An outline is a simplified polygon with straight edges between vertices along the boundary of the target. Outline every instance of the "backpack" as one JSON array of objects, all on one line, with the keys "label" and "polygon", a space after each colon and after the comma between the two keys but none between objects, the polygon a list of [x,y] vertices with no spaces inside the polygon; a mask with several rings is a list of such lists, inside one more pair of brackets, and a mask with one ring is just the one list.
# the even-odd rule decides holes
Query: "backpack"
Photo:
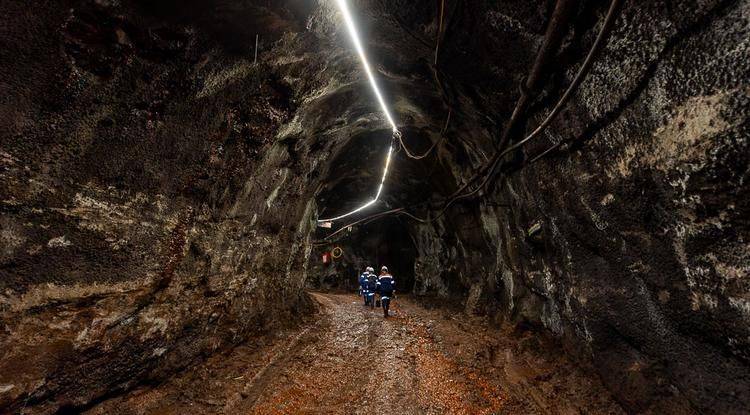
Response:
[{"label": "backpack", "polygon": [[372,291],[376,290],[377,286],[377,277],[373,274],[372,274],[368,277],[367,282],[367,289]]}]

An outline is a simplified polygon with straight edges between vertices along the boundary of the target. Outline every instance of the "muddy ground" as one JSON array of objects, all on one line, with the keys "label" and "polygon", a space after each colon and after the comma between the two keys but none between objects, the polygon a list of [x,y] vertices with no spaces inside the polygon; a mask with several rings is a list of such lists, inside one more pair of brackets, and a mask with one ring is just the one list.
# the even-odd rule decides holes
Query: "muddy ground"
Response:
[{"label": "muddy ground", "polygon": [[354,294],[310,293],[319,306],[318,312],[295,326],[235,348],[222,355],[216,355],[162,384],[144,386],[124,396],[108,400],[89,410],[88,414],[283,414],[306,413],[347,414],[365,413],[450,414],[617,414],[623,413],[597,379],[592,379],[563,357],[553,344],[517,327],[490,327],[481,320],[439,309],[426,309],[407,297],[399,297],[393,304],[392,317],[384,319],[381,312],[364,307]]}]

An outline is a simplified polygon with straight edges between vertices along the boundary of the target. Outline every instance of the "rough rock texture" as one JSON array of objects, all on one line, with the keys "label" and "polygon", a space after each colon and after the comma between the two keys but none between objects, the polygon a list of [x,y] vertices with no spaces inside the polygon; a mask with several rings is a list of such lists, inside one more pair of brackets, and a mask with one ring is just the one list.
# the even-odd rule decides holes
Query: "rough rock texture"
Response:
[{"label": "rough rock texture", "polygon": [[[444,296],[465,292],[467,310],[539,322],[565,339],[572,352],[590,361],[628,411],[738,413],[750,408],[750,268],[748,182],[750,91],[750,4],[746,1],[710,1],[629,3],[624,6],[608,45],[569,107],[541,139],[526,147],[502,174],[485,197],[458,206],[433,225],[411,225],[418,249],[416,291]],[[450,83],[462,88],[456,101],[461,111],[509,116],[497,102],[496,87],[518,94],[506,84],[467,87],[461,83],[469,70],[464,56],[485,57],[485,45],[471,49],[467,27],[495,24],[512,31],[519,15],[500,11],[474,21],[461,14],[447,38],[439,61]],[[604,10],[592,7],[580,14],[547,86],[534,107],[528,132],[541,121],[576,71],[595,33],[595,22]],[[477,148],[462,147],[476,166],[494,149],[477,139],[483,131],[461,123],[462,112],[457,113],[447,141],[457,142],[462,135]],[[458,177],[468,177],[464,163],[440,154]],[[562,140],[562,149],[530,165],[531,158]],[[536,223],[542,230],[532,238],[527,234]],[[532,19],[521,19],[521,26],[535,27]],[[482,61],[485,70],[503,68]],[[535,36],[533,31],[522,31],[521,39]],[[502,43],[493,50],[502,57]],[[499,128],[489,129],[497,137]]]},{"label": "rough rock texture", "polygon": [[[31,8],[21,2],[4,1],[0,74],[2,88],[0,160],[0,247],[0,411],[76,409],[140,383],[159,379],[220,348],[234,344],[305,309],[306,299],[302,294],[307,256],[305,240],[310,229],[313,206],[307,179],[294,170],[294,155],[274,135],[295,113],[297,92],[265,64],[252,65],[252,51],[238,51],[225,40],[244,34],[253,39],[256,31],[242,26],[227,28],[220,8],[214,16],[182,16],[141,5],[99,1],[47,2]],[[294,26],[295,18],[245,4],[247,14],[262,23],[264,43],[279,37],[268,20]],[[230,31],[217,34],[205,27]]]},{"label": "rough rock texture", "polygon": [[[500,199],[511,205],[509,216],[500,224],[510,235],[500,245],[506,253],[519,252],[517,260],[506,254],[497,270],[532,288],[528,295],[507,286],[505,298],[536,296],[532,301],[508,301],[521,306],[531,305],[546,327],[583,345],[610,388],[617,391],[628,409],[680,412],[722,413],[741,412],[750,407],[750,268],[748,179],[750,94],[749,2],[681,2],[625,8],[607,49],[572,107],[542,143],[528,148],[531,155],[558,140],[570,140],[566,150],[499,183]],[[534,247],[522,240],[523,232],[535,219],[543,222],[544,247]]]},{"label": "rough rock texture", "polygon": [[[322,272],[307,268],[330,245],[311,245],[328,231],[314,228],[314,219],[347,211],[373,197],[390,137],[332,1],[195,0],[184,2],[70,0],[29,5],[0,1],[0,276],[0,411],[79,409],[141,383],[156,381],[219,349],[229,347],[306,309],[303,286]],[[368,260],[414,265],[414,293],[464,302],[467,312],[538,323],[563,339],[570,353],[594,368],[627,411],[663,413],[740,413],[750,407],[750,269],[748,185],[750,65],[750,3],[746,0],[638,1],[625,1],[606,47],[571,103],[543,136],[509,158],[489,190],[452,206],[440,220],[424,225],[404,217],[361,225],[338,241],[358,267]],[[410,149],[420,154],[440,139],[434,153],[418,162],[397,151],[383,199],[365,213],[445,198],[491,157],[544,35],[554,1],[445,1],[443,31],[439,31],[439,1],[364,0],[351,2],[380,82]],[[570,30],[529,111],[528,131],[541,121],[569,83],[593,41],[608,4],[583,0],[574,11]],[[379,232],[382,245],[393,245],[389,238],[409,239],[387,254],[366,253]],[[533,164],[528,161],[557,142],[560,148]],[[253,63],[255,34],[261,39],[258,63]]]},{"label": "rough rock texture", "polygon": [[[453,207],[438,221],[425,225],[401,217],[417,247],[415,293],[450,298],[464,298],[467,311],[536,322],[562,337],[571,352],[591,364],[628,411],[667,413],[742,413],[750,406],[750,269],[748,183],[750,88],[750,4],[746,1],[707,1],[703,2],[625,2],[606,47],[574,99],[546,133],[507,161],[488,192]],[[382,63],[408,143],[419,152],[436,140],[448,108],[453,109],[445,141],[438,146],[437,155],[421,162],[399,156],[385,204],[398,207],[447,195],[490,157],[541,39],[549,6],[517,2],[467,4],[447,1],[445,27],[437,67],[443,83],[443,104],[434,102],[439,90],[428,71],[418,71],[419,65],[432,66],[436,18],[409,6],[379,21],[373,52]],[[574,12],[574,24],[532,108],[527,132],[540,123],[575,74],[601,23],[607,4],[587,3]],[[532,164],[531,159],[559,142],[560,149]],[[410,39],[395,47],[392,38]],[[376,21],[384,7],[369,15]],[[377,221],[365,226],[377,232]],[[352,195],[340,186],[338,193]]]}]

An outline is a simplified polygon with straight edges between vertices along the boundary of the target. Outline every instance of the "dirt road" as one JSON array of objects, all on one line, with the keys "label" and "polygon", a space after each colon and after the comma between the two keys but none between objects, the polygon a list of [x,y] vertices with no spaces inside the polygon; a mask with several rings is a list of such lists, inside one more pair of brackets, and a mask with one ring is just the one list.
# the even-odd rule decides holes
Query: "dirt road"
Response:
[{"label": "dirt road", "polygon": [[249,345],[238,347],[225,355],[212,357],[202,364],[160,385],[137,390],[125,396],[109,400],[90,410],[90,414],[180,414],[184,413],[265,414],[389,414],[393,413],[408,414],[618,414],[622,412],[599,383],[588,377],[537,336],[508,328],[491,328],[478,319],[451,315],[447,311],[427,310],[404,298],[394,301],[391,318],[383,319],[382,311],[365,308],[355,295],[312,293],[313,298],[320,304],[320,312],[310,322]]}]

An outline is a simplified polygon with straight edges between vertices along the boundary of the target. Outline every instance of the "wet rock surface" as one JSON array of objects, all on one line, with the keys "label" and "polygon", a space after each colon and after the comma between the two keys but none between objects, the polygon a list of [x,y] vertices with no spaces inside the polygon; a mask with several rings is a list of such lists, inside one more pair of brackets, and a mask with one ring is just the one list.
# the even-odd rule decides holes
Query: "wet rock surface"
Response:
[{"label": "wet rock surface", "polygon": [[[494,321],[542,328],[557,338],[568,354],[600,380],[627,413],[743,413],[750,405],[750,368],[748,150],[750,2],[743,0],[624,2],[605,47],[573,99],[545,133],[506,159],[487,189],[450,207],[441,218],[426,224],[401,216],[360,224],[332,239],[313,244],[331,231],[315,228],[314,219],[348,211],[374,195],[390,136],[332,1],[72,1],[28,4],[0,1],[0,245],[0,411],[38,413],[85,410],[136,388],[142,390],[231,347],[268,335],[311,309],[304,285],[343,287],[363,265],[392,264],[399,280],[418,297],[453,304]],[[437,1],[351,1],[369,56],[409,148],[419,154],[438,142],[430,156],[415,161],[398,149],[382,200],[366,213],[406,206],[417,216],[434,215],[439,204],[491,158],[542,41],[554,1],[443,2],[443,22]],[[599,29],[607,4],[585,0],[572,9],[570,27],[513,141],[540,124],[570,82]],[[334,245],[343,246],[348,266],[321,267],[319,257]],[[258,61],[254,62],[256,34],[260,38]]]}]

